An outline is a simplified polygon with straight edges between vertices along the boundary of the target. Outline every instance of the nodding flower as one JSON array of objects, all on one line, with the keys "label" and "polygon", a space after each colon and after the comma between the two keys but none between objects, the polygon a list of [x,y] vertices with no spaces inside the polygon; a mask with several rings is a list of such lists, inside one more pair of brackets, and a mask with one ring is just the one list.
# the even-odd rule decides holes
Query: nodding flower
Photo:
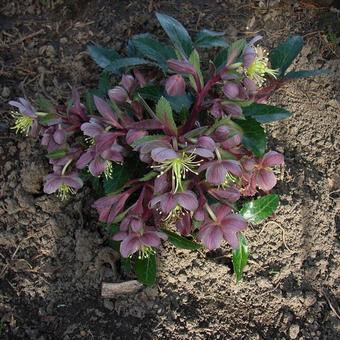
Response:
[{"label": "nodding flower", "polygon": [[171,148],[163,147],[157,147],[151,151],[151,158],[159,164],[150,166],[154,169],[160,171],[160,176],[169,171],[171,171],[172,177],[172,188],[175,194],[178,190],[183,190],[183,185],[182,180],[185,180],[187,173],[192,173],[198,175],[197,170],[201,163],[200,161],[196,161],[195,158],[198,156],[193,152],[189,154],[183,151],[177,152]]},{"label": "nodding flower", "polygon": [[36,110],[28,101],[23,98],[19,98],[18,101],[10,101],[9,104],[19,109],[19,112],[12,112],[12,114],[15,119],[15,124],[13,127],[14,130],[16,130],[16,133],[21,132],[31,136],[35,138],[38,134],[39,127],[38,122],[38,115],[36,114]]}]

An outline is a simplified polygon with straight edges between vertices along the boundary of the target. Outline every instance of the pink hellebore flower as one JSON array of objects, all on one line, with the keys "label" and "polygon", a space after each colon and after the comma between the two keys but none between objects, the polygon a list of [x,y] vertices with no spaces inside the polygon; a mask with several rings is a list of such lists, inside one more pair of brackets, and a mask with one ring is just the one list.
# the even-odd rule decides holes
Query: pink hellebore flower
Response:
[{"label": "pink hellebore flower", "polygon": [[96,209],[99,214],[99,221],[104,222],[109,224],[112,223],[116,216],[123,210],[125,203],[130,196],[133,191],[129,190],[122,193],[116,195],[112,195],[100,198],[101,199],[96,200],[92,206]]},{"label": "pink hellebore flower", "polygon": [[198,236],[204,245],[210,250],[215,249],[219,247],[223,239],[227,241],[231,245],[233,249],[237,249],[239,245],[239,241],[236,233],[246,229],[247,224],[246,220],[240,215],[231,213],[231,209],[225,205],[217,205],[212,209],[216,217],[215,221],[211,220],[207,222],[200,228]]},{"label": "pink hellebore flower", "polygon": [[234,160],[216,160],[207,162],[200,166],[199,172],[206,170],[206,178],[208,182],[214,185],[220,185],[224,183],[229,172],[234,176],[241,177],[242,173],[241,168],[238,162]]},{"label": "pink hellebore flower", "polygon": [[120,252],[123,257],[128,257],[139,250],[143,252],[146,248],[155,247],[159,247],[162,239],[165,240],[167,239],[167,235],[161,232],[157,231],[151,227],[146,227],[140,232],[129,232],[123,231],[116,233],[112,238],[117,241],[122,241],[120,245]]},{"label": "pink hellebore flower", "polygon": [[245,171],[243,177],[245,180],[252,188],[245,188],[249,189],[251,194],[255,194],[256,190],[256,186],[265,191],[269,191],[276,185],[277,181],[275,176],[271,169],[271,167],[284,164],[284,159],[283,155],[274,151],[270,151],[263,156],[263,157],[255,159],[249,159],[243,162],[242,165]]},{"label": "pink hellebore flower", "polygon": [[168,95],[171,96],[182,96],[185,94],[185,90],[186,86],[185,82],[182,76],[177,74],[175,75],[173,75],[168,78],[165,84],[165,88]]}]

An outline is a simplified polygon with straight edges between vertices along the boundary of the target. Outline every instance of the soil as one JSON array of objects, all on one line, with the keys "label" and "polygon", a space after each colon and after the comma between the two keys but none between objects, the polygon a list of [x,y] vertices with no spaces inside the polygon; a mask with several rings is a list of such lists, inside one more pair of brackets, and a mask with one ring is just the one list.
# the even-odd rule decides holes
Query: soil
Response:
[{"label": "soil", "polygon": [[[340,206],[338,161],[339,101],[339,10],[332,1],[152,1],[82,1],[44,0],[10,1],[2,0],[0,7],[0,94],[1,98],[0,149],[0,259],[0,338],[7,339],[278,339],[337,339],[340,331],[339,231],[336,227],[336,213]],[[42,179],[50,169],[37,142],[15,134],[9,129],[12,122],[7,103],[10,98],[25,96],[33,100],[40,94],[57,101],[65,100],[70,92],[70,86],[76,85],[81,91],[96,84],[100,72],[86,53],[86,44],[91,41],[123,51],[127,38],[134,34],[148,31],[164,37],[153,15],[156,10],[175,16],[193,33],[202,28],[225,30],[231,40],[241,36],[250,37],[257,33],[264,35],[264,45],[270,48],[289,35],[300,34],[304,36],[304,49],[294,65],[297,69],[328,68],[333,71],[329,77],[310,78],[291,83],[277,93],[271,102],[285,107],[294,113],[293,118],[267,126],[271,148],[284,152],[286,161],[284,176],[274,191],[281,195],[281,207],[269,222],[250,227],[247,232],[251,254],[243,282],[237,285],[231,270],[230,249],[196,252],[177,250],[168,244],[158,254],[159,272],[156,286],[112,299],[101,299],[100,292],[101,282],[118,282],[133,278],[119,268],[108,235],[96,221],[96,213],[89,207],[94,199],[88,187],[66,203],[42,193]]]}]

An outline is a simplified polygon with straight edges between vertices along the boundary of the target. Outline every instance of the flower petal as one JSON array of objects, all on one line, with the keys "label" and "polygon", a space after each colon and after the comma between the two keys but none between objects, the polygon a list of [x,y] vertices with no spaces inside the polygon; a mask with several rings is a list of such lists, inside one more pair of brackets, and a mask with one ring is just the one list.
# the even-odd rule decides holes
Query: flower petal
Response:
[{"label": "flower petal", "polygon": [[58,176],[53,176],[55,177],[51,178],[45,182],[43,190],[46,194],[50,194],[56,192],[62,184],[63,183],[62,178]]},{"label": "flower petal", "polygon": [[151,151],[151,156],[153,160],[160,163],[166,160],[169,160],[174,159],[178,157],[177,153],[172,149],[168,148],[160,147],[158,148],[156,148]]},{"label": "flower petal", "polygon": [[240,166],[238,162],[233,160],[223,160],[221,162],[225,168],[229,171],[234,175],[238,177],[241,177],[242,175],[242,171]]},{"label": "flower petal", "polygon": [[146,231],[148,232],[144,232],[140,239],[142,243],[143,243],[147,246],[155,247],[159,247],[161,243],[160,237],[158,236],[156,232],[150,231]]},{"label": "flower petal", "polygon": [[89,170],[92,175],[96,177],[97,177],[103,173],[108,165],[106,160],[105,160],[99,156],[97,156],[90,162],[89,166]]},{"label": "flower petal", "polygon": [[222,184],[224,182],[227,172],[227,170],[225,166],[219,162],[217,162],[210,166],[209,166],[206,172],[206,178],[209,183],[216,185]]},{"label": "flower petal", "polygon": [[269,167],[278,165],[282,165],[284,162],[284,156],[281,154],[275,151],[270,151],[264,155],[262,159],[262,166],[265,167]]},{"label": "flower petal", "polygon": [[260,169],[257,174],[256,179],[257,186],[261,189],[265,191],[269,191],[270,190],[276,185],[277,181],[275,176],[272,171],[263,169]]},{"label": "flower petal", "polygon": [[125,238],[121,243],[120,248],[120,252],[123,257],[128,257],[140,249],[142,244],[141,243],[139,238],[137,234],[133,233],[133,234]]},{"label": "flower petal", "polygon": [[175,198],[178,204],[187,210],[191,211],[195,211],[198,207],[198,201],[196,195],[191,191],[188,191],[184,192],[175,194]]},{"label": "flower petal", "polygon": [[221,229],[220,226],[213,224],[209,224],[200,228],[198,236],[199,238],[206,247],[210,250],[211,250],[215,249],[219,247],[221,243],[223,238],[223,234]]}]

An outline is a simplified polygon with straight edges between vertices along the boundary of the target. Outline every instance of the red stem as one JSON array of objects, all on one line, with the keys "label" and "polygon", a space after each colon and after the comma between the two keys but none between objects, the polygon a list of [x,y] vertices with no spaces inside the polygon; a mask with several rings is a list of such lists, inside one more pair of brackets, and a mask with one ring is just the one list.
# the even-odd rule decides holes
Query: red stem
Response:
[{"label": "red stem", "polygon": [[190,118],[186,121],[185,125],[180,129],[180,135],[185,133],[193,128],[196,121],[205,97],[206,96],[213,85],[220,80],[220,74],[214,74],[208,81],[203,88],[198,94],[192,110]]}]

